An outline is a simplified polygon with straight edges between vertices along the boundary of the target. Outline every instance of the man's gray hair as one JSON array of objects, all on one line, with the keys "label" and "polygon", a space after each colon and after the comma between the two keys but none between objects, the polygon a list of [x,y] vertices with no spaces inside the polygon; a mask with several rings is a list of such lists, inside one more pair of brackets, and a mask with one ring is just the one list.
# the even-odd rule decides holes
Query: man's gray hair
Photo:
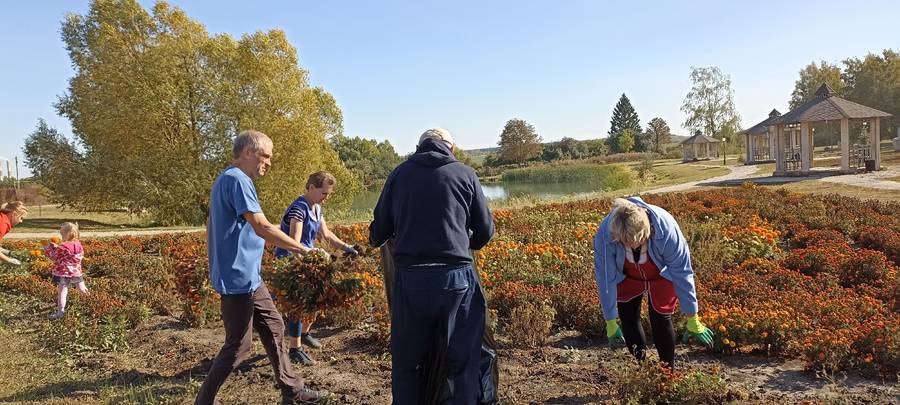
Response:
[{"label": "man's gray hair", "polygon": [[248,148],[253,151],[261,150],[265,146],[273,145],[271,139],[265,134],[259,131],[253,130],[243,130],[235,139],[232,152],[233,152],[233,158],[236,159]]}]

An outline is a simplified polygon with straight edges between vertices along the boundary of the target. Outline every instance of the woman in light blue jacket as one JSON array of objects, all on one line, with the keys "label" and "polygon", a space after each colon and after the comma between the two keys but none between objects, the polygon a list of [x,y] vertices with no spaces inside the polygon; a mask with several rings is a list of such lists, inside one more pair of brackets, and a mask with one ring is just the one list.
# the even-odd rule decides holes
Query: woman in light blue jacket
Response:
[{"label": "woman in light blue jacket", "polygon": [[[671,317],[678,302],[688,321],[684,337],[685,342],[692,335],[708,347],[712,345],[713,333],[700,322],[693,272],[688,245],[675,219],[664,209],[646,203],[636,196],[626,199],[616,199],[610,212],[600,225],[594,239],[595,274],[609,342],[613,344],[624,339],[629,351],[639,359],[643,359],[646,346],[646,339],[640,320],[641,301],[644,295],[648,295],[651,328],[654,342],[661,361],[672,368],[674,364],[675,335]],[[621,321],[621,329],[617,321],[618,317]]]}]

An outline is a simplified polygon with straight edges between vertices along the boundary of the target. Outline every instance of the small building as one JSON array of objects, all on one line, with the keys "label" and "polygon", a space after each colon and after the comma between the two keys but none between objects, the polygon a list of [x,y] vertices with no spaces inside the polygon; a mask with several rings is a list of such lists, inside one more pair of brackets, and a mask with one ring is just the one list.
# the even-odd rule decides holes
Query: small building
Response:
[{"label": "small building", "polygon": [[768,118],[748,129],[740,132],[745,138],[746,151],[745,164],[771,163],[775,161],[775,144],[774,140],[775,134],[775,129],[774,122],[782,115],[777,109],[773,109],[769,114]]},{"label": "small building", "polygon": [[694,135],[683,141],[680,144],[683,150],[683,162],[687,162],[701,160],[706,160],[719,157],[719,145],[720,141],[714,138],[704,135],[698,130]]},{"label": "small building", "polygon": [[[879,170],[881,161],[880,142],[881,119],[891,117],[891,114],[838,97],[827,84],[822,84],[812,99],[770,122],[769,127],[774,126],[775,152],[776,167],[773,175],[808,175],[812,168],[814,137],[811,124],[817,122],[840,122],[841,172],[853,173],[866,166],[868,170]],[[864,144],[850,146],[850,120],[862,123],[867,136]]]}]

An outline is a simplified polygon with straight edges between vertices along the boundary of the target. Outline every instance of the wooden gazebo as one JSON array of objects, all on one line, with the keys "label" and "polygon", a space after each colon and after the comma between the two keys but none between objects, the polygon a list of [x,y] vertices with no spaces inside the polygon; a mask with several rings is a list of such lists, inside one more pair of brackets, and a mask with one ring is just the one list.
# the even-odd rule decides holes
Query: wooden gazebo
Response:
[{"label": "wooden gazebo", "polygon": [[683,162],[702,160],[708,160],[714,157],[718,158],[718,144],[720,141],[708,136],[704,135],[698,130],[694,135],[681,142],[681,144],[683,151]]},{"label": "wooden gazebo", "polygon": [[[845,173],[853,173],[867,162],[876,170],[880,169],[881,160],[880,147],[880,126],[881,118],[891,117],[891,114],[838,97],[827,84],[823,84],[815,93],[814,98],[772,121],[768,126],[774,126],[776,167],[774,175],[806,175],[810,173],[813,157],[813,134],[810,123],[834,121],[840,121],[841,171]],[[850,120],[862,121],[868,135],[866,144],[850,146]]]},{"label": "wooden gazebo", "polygon": [[782,115],[777,109],[773,109],[769,114],[768,118],[748,129],[741,132],[745,137],[746,153],[745,164],[769,163],[774,162],[776,153],[774,140],[775,136],[775,127],[773,123]]}]

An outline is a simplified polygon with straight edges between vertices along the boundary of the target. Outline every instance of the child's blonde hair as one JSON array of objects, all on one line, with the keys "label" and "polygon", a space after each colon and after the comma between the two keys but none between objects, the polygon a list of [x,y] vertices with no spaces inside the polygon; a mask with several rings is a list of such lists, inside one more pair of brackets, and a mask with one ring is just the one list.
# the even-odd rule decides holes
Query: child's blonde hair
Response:
[{"label": "child's blonde hair", "polygon": [[60,232],[63,242],[75,240],[78,240],[80,237],[79,227],[77,223],[66,222],[61,225]]},{"label": "child's blonde hair", "polygon": [[626,199],[618,198],[613,201],[613,208],[610,221],[610,230],[612,239],[621,243],[629,245],[633,245],[644,242],[650,238],[651,231],[648,214],[646,210]]}]

